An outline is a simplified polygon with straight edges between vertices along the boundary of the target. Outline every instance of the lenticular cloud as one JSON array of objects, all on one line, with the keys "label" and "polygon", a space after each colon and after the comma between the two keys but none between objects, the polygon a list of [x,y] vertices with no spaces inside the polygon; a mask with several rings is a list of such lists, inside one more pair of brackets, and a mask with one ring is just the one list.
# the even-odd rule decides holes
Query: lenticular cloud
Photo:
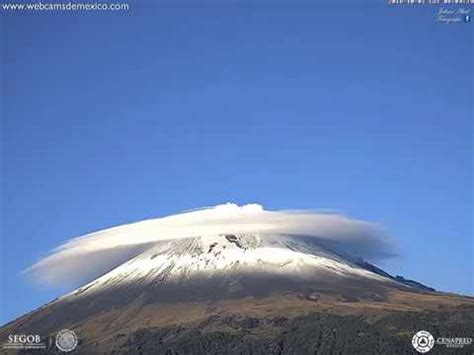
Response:
[{"label": "lenticular cloud", "polygon": [[348,218],[338,214],[326,214],[301,210],[273,211],[265,210],[261,205],[253,204],[241,206],[229,203],[221,205],[115,227],[103,230],[72,239],[55,249],[52,253],[29,268],[27,272],[33,274],[38,281],[49,283],[76,284],[101,275],[157,243],[181,238],[202,237],[207,235],[232,234],[286,235],[312,237],[317,242],[338,252],[366,259],[374,259],[387,257],[393,255],[391,244],[377,226],[368,222]]}]

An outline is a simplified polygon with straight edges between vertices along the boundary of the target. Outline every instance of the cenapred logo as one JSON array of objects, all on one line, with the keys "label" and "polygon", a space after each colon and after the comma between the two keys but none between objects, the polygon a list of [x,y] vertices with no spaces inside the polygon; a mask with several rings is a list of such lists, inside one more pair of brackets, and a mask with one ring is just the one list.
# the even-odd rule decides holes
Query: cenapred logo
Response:
[{"label": "cenapred logo", "polygon": [[68,329],[64,329],[57,333],[55,343],[57,347],[60,351],[66,352],[70,352],[76,348],[78,343],[78,339],[74,331]]},{"label": "cenapred logo", "polygon": [[426,353],[430,351],[433,347],[435,343],[435,339],[434,338],[428,331],[422,330],[420,331],[419,331],[413,336],[412,340],[412,344],[415,349],[416,350],[420,353]]}]

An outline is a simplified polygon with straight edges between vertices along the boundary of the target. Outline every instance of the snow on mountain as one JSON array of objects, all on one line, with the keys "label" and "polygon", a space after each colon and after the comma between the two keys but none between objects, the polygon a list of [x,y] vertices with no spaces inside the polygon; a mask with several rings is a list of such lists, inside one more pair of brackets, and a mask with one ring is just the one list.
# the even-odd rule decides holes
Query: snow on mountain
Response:
[{"label": "snow on mountain", "polygon": [[98,291],[112,291],[116,288],[131,286],[143,286],[164,287],[188,282],[194,279],[210,279],[215,277],[234,278],[238,275],[264,275],[283,276],[303,280],[313,280],[318,278],[347,277],[367,278],[375,281],[394,282],[392,279],[371,271],[348,259],[319,246],[309,238],[273,234],[250,235],[220,234],[211,236],[182,239],[157,243],[144,252],[134,257],[93,281],[65,296],[66,297],[79,297],[92,294]]}]

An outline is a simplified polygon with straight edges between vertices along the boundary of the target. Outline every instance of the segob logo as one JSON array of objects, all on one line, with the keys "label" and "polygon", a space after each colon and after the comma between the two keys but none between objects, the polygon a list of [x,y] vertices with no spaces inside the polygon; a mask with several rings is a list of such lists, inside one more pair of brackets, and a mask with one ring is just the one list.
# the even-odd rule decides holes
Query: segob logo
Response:
[{"label": "segob logo", "polygon": [[40,334],[9,334],[8,338],[8,342],[3,344],[2,349],[15,349],[17,350],[22,349],[45,349],[46,345],[42,342]]},{"label": "segob logo", "polygon": [[412,344],[415,349],[416,350],[420,353],[426,353],[430,351],[433,347],[435,343],[434,337],[427,331],[422,330],[418,332],[413,336],[412,340]]},{"label": "segob logo", "polygon": [[78,339],[74,331],[68,329],[64,329],[57,333],[55,343],[58,349],[64,352],[69,352],[73,350],[77,347],[78,341]]}]

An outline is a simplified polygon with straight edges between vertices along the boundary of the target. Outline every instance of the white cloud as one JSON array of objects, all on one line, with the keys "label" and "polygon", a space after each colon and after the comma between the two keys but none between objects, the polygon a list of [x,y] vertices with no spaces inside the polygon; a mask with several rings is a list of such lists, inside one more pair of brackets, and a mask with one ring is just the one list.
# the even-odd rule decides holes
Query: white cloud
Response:
[{"label": "white cloud", "polygon": [[378,226],[372,223],[348,218],[339,214],[326,214],[309,211],[269,211],[256,204],[240,206],[228,204],[186,212],[161,218],[147,220],[103,230],[70,240],[57,248],[49,255],[28,269],[39,281],[50,283],[65,283],[76,284],[98,276],[130,258],[155,243],[173,239],[232,233],[277,234],[314,237],[319,243],[336,251],[368,259],[380,258],[393,255],[391,244]]}]

